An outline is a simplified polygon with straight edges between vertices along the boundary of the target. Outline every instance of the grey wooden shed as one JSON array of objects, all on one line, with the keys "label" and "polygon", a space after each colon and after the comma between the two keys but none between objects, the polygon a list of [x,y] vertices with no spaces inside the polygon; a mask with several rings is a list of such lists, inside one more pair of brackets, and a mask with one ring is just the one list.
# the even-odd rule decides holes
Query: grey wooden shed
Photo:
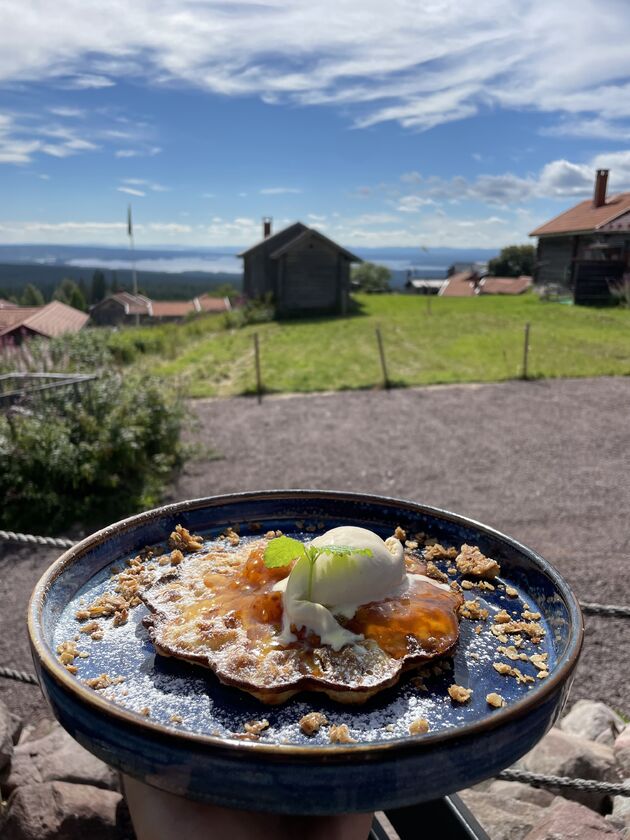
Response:
[{"label": "grey wooden shed", "polygon": [[345,249],[318,231],[298,222],[272,235],[270,219],[265,219],[263,226],[263,240],[240,254],[244,261],[243,291],[249,299],[259,299],[271,295],[278,315],[291,315],[325,313],[346,314],[348,305],[350,282],[350,265],[354,262],[362,262],[360,258]]}]

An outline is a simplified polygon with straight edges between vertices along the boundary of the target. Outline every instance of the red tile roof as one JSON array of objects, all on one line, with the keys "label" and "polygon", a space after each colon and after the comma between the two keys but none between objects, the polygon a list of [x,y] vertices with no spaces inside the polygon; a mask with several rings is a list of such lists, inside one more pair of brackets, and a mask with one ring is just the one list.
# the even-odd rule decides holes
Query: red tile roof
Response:
[{"label": "red tile roof", "polygon": [[517,295],[525,292],[532,285],[532,277],[523,275],[518,277],[497,277],[487,276],[480,281],[479,290],[479,294],[500,294]]},{"label": "red tile roof", "polygon": [[609,222],[630,210],[630,193],[621,193],[607,200],[605,204],[595,208],[591,199],[583,201],[532,231],[529,236],[542,236],[556,234],[581,233],[596,231]]},{"label": "red tile roof", "polygon": [[20,307],[0,310],[0,335],[4,335],[18,328],[22,327],[48,338],[60,335],[67,332],[77,332],[83,327],[89,318],[88,314],[80,311],[59,301],[54,301],[42,307]]},{"label": "red tile roof", "polygon": [[474,280],[478,277],[476,273],[471,271],[466,271],[451,275],[445,282],[438,294],[441,296],[467,297],[476,295]]},{"label": "red tile roof", "polygon": [[152,301],[150,305],[150,314],[154,317],[183,317],[191,313],[198,311],[195,306],[193,301],[172,301]]},{"label": "red tile roof", "polygon": [[193,302],[197,301],[199,305],[199,311],[206,312],[225,312],[231,309],[230,301],[228,297],[213,297],[208,294],[204,294],[196,298]]}]

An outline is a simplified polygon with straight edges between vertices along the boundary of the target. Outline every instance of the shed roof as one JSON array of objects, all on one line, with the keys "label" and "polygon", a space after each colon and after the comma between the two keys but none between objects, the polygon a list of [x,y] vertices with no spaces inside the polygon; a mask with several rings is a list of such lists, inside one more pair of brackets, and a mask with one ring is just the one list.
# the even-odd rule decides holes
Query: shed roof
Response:
[{"label": "shed roof", "polygon": [[17,308],[18,305],[11,302],[5,299],[0,298],[0,309],[12,309]]},{"label": "shed roof", "polygon": [[196,300],[199,306],[199,311],[206,312],[225,312],[230,310],[231,308],[229,297],[214,297],[206,293],[195,298],[193,304]]},{"label": "shed roof", "polygon": [[482,279],[479,284],[479,294],[499,294],[516,295],[524,293],[532,284],[532,280],[531,276],[522,275],[518,277],[499,277],[487,276]]},{"label": "shed roof", "polygon": [[143,295],[135,295],[126,291],[122,291],[111,294],[98,303],[93,306],[92,309],[97,309],[105,304],[111,305],[112,302],[123,308],[125,314],[140,315],[145,315],[150,314],[151,301]]},{"label": "shed roof", "polygon": [[20,307],[0,310],[0,335],[6,334],[20,327],[24,327],[41,335],[48,338],[60,335],[67,332],[77,332],[83,327],[89,318],[88,314],[58,301],[53,301],[42,307]]},{"label": "shed roof", "polygon": [[439,292],[439,296],[467,297],[476,295],[476,290],[475,281],[478,276],[475,271],[465,271],[451,275],[445,282]]},{"label": "shed roof", "polygon": [[595,207],[592,199],[585,200],[560,214],[531,232],[529,236],[539,236],[594,232],[598,230],[611,221],[630,210],[630,191],[610,197],[602,206]]},{"label": "shed roof", "polygon": [[272,259],[276,259],[310,238],[316,238],[332,246],[344,255],[350,262],[362,262],[362,259],[348,251],[323,234],[316,230],[311,228],[307,228],[299,233],[270,254]]},{"label": "shed roof", "polygon": [[[273,258],[277,258],[288,251],[312,235],[329,244],[341,252],[352,262],[362,262],[361,258],[353,254],[314,228],[310,228],[300,222],[297,222],[260,241],[246,250],[237,255],[243,257],[263,246],[269,246],[276,238],[283,243],[275,250],[271,250],[270,255]],[[291,231],[292,235],[287,239],[287,234]]]},{"label": "shed roof", "polygon": [[169,300],[160,300],[158,301],[152,301],[150,306],[151,310],[150,314],[154,317],[184,317],[187,315],[198,311],[193,301]]},{"label": "shed roof", "polygon": [[304,231],[308,229],[302,222],[296,222],[261,240],[237,255],[243,257],[256,250],[261,246],[266,245],[283,236],[293,229],[295,229],[295,236],[297,236]]}]

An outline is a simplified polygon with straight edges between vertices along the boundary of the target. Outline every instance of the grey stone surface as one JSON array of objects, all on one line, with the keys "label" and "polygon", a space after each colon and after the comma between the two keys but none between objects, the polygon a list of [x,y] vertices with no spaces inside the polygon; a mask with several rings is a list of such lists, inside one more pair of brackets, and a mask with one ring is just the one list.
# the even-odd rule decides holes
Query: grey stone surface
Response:
[{"label": "grey stone surface", "polygon": [[[518,766],[531,772],[576,778],[592,779],[603,781],[619,781],[619,775],[616,767],[612,747],[586,740],[554,728],[528,753],[518,762]],[[597,810],[601,808],[606,800],[606,795],[576,790],[563,789],[561,793],[563,797],[574,800]]]},{"label": "grey stone surface", "polygon": [[25,740],[16,746],[11,766],[11,772],[3,789],[10,793],[16,789],[30,784],[57,781],[91,785],[101,788],[116,789],[118,782],[117,773],[82,747],[63,730],[59,725],[55,724],[48,734],[37,740]]},{"label": "grey stone surface", "polygon": [[123,840],[118,827],[118,811],[122,796],[118,793],[84,785],[56,781],[51,783],[25,785],[17,790],[9,800],[7,821],[2,828],[2,840]]},{"label": "grey stone surface", "polygon": [[487,790],[497,796],[501,796],[508,800],[516,799],[543,807],[549,806],[554,800],[555,796],[547,790],[533,787],[527,784],[517,782],[505,781],[500,779],[492,781]]},{"label": "grey stone surface", "polygon": [[613,805],[612,812],[606,818],[609,823],[614,827],[621,832],[624,838],[630,838],[630,797],[620,796],[615,796],[613,799]]},{"label": "grey stone surface", "polygon": [[552,805],[544,811],[544,818],[525,836],[524,840],[612,840],[623,836],[601,816],[593,811],[575,802],[569,801],[558,797]]},{"label": "grey stone surface", "polygon": [[12,714],[4,703],[0,700],[0,772],[5,771],[11,760],[13,752],[13,742],[14,722],[12,718]]},{"label": "grey stone surface", "polygon": [[614,744],[616,737],[624,730],[625,722],[621,716],[604,703],[585,699],[581,699],[574,704],[570,711],[561,721],[560,728],[564,731],[574,735],[611,746]]},{"label": "grey stone surface", "polygon": [[616,738],[613,750],[615,759],[620,773],[625,779],[630,779],[630,725]]},{"label": "grey stone surface", "polygon": [[513,799],[501,793],[469,789],[459,793],[464,802],[472,812],[492,840],[523,840],[532,828],[540,822],[546,812],[544,807],[517,798]]}]

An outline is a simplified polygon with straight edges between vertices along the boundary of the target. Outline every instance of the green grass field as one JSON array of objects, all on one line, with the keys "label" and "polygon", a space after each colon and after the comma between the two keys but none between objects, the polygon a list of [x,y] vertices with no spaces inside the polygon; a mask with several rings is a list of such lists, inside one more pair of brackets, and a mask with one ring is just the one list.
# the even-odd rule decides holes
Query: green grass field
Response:
[{"label": "green grass field", "polygon": [[223,396],[250,393],[255,390],[253,334],[259,333],[263,384],[266,392],[300,392],[381,387],[383,381],[375,332],[377,325],[381,328],[390,381],[397,387],[441,383],[500,381],[520,377],[522,369],[524,324],[531,323],[529,373],[533,377],[580,377],[606,375],[630,375],[630,311],[626,309],[597,309],[542,302],[530,294],[517,298],[488,297],[468,299],[430,298],[430,313],[426,297],[401,295],[357,296],[360,312],[345,318],[326,317],[266,323],[235,330],[224,329],[220,318],[208,318],[183,327],[168,325],[173,334],[168,361],[147,353],[138,364],[164,379],[182,378],[191,397]]}]

